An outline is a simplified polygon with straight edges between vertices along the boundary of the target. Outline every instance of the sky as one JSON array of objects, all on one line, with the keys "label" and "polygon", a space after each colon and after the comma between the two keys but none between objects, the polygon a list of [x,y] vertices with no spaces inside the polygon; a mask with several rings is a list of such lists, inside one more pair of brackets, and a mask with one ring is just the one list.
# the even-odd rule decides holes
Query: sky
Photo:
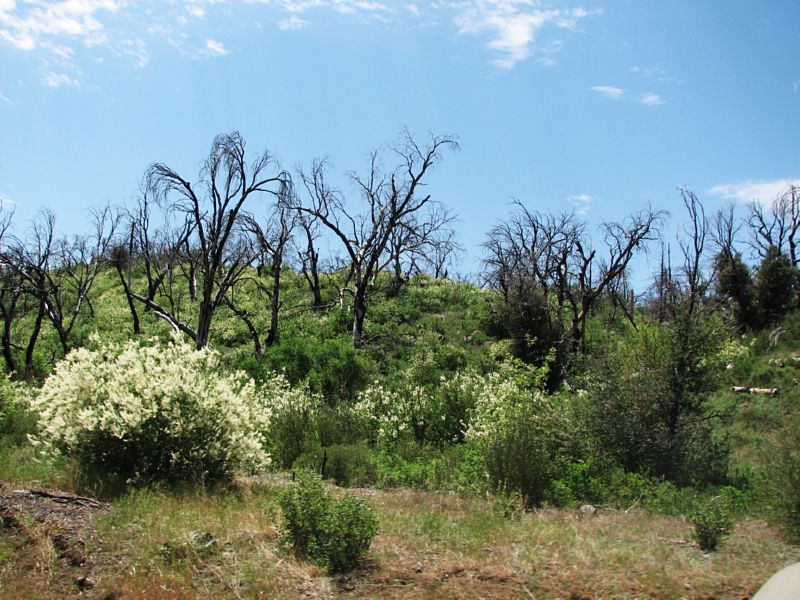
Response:
[{"label": "sky", "polygon": [[[161,161],[194,180],[216,134],[239,130],[253,153],[269,150],[288,170],[327,155],[340,176],[339,185],[350,198],[357,195],[343,174],[364,171],[368,151],[393,143],[406,126],[421,141],[429,132],[457,135],[461,150],[447,153],[428,181],[427,192],[460,215],[459,234],[467,251],[460,272],[477,272],[486,231],[510,212],[513,198],[538,211],[574,210],[594,227],[649,205],[670,211],[669,233],[685,218],[677,186],[690,186],[711,213],[728,202],[769,202],[792,182],[800,184],[800,1],[629,0],[564,2],[537,0],[170,0],[0,0],[0,203],[15,212],[15,226],[20,232],[44,205],[56,212],[59,229],[70,234],[85,231],[90,206],[131,203],[147,165]],[[637,276],[644,281],[646,264]]]}]

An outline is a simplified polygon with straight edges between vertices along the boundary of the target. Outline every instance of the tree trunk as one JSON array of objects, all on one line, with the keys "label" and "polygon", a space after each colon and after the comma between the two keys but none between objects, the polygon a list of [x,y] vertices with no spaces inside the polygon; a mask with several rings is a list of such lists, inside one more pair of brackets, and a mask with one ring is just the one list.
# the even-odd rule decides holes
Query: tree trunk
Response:
[{"label": "tree trunk", "polygon": [[273,282],[273,286],[271,298],[271,318],[269,330],[265,341],[265,345],[270,348],[277,341],[278,331],[278,319],[281,302],[280,297],[281,262],[277,261],[273,266],[272,270]]},{"label": "tree trunk", "polygon": [[364,323],[366,312],[366,281],[362,286],[357,287],[354,299],[354,312],[353,329],[352,333],[353,337],[353,346],[360,349],[364,344],[363,335]]},{"label": "tree trunk", "polygon": [[131,293],[131,291],[126,278],[120,267],[117,264],[116,268],[119,278],[122,284],[132,318],[134,335],[138,335],[141,333],[139,317]]},{"label": "tree trunk", "polygon": [[13,320],[13,316],[16,309],[17,299],[14,296],[8,309],[3,308],[3,322],[2,345],[2,350],[8,373],[15,373],[17,369],[11,346],[11,328]]},{"label": "tree trunk", "polygon": [[27,345],[25,355],[25,367],[23,375],[23,380],[31,380],[34,375],[33,354],[41,329],[42,323],[45,317],[46,311],[46,304],[44,299],[40,299],[38,312],[34,323],[34,327]]},{"label": "tree trunk", "polygon": [[200,311],[198,321],[197,336],[195,341],[197,349],[202,349],[208,345],[210,335],[210,331],[213,315],[213,307],[210,301],[204,300],[200,304]]}]

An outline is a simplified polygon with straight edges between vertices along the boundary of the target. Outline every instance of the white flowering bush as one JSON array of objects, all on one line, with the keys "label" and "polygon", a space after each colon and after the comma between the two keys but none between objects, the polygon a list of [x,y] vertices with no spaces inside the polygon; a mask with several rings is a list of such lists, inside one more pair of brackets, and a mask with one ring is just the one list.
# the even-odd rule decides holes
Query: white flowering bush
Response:
[{"label": "white flowering bush", "polygon": [[473,373],[459,373],[450,378],[441,377],[437,386],[422,386],[415,384],[410,373],[406,372],[395,388],[389,389],[376,382],[368,387],[359,394],[353,410],[365,424],[372,441],[385,446],[404,439],[414,439],[420,442],[442,445],[462,442],[468,414],[483,391],[486,379]]},{"label": "white flowering bush", "polygon": [[204,481],[227,480],[238,470],[254,470],[266,467],[271,460],[264,445],[273,406],[292,394],[285,380],[277,377],[257,391],[254,382],[241,372],[223,373],[217,353],[208,349],[198,350],[176,339],[163,346],[153,340],[119,344],[97,342],[97,350],[78,349],[70,353],[55,369],[31,404],[39,419],[38,441],[46,447],[76,458],[83,471],[93,476],[118,478],[123,481],[143,482],[155,480],[184,481]]},{"label": "white flowering bush", "polygon": [[469,425],[465,433],[465,441],[476,449],[491,485],[500,490],[518,493],[531,505],[540,503],[550,482],[559,472],[563,446],[562,433],[567,429],[562,411],[557,409],[558,396],[549,396],[538,390],[522,386],[504,370],[484,377],[482,391],[478,398],[469,419]]},{"label": "white flowering bush", "polygon": [[272,412],[268,429],[267,442],[271,456],[278,467],[290,468],[297,457],[319,445],[319,419],[326,409],[324,399],[318,394],[309,393],[305,388],[292,388],[283,373],[273,374],[270,381],[272,403],[271,408]]}]

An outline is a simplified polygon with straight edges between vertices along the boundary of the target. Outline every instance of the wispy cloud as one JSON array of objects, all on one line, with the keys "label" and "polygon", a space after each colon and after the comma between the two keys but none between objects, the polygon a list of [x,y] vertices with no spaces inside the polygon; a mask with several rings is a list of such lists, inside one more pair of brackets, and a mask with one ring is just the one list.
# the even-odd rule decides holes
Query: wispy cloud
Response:
[{"label": "wispy cloud", "polygon": [[800,90],[800,80],[792,82],[792,87],[794,92],[799,92]]},{"label": "wispy cloud", "polygon": [[685,83],[683,80],[670,74],[663,68],[659,66],[652,66],[648,67],[638,66],[633,66],[628,70],[632,73],[638,74],[644,78],[661,83],[670,84],[681,84]]},{"label": "wispy cloud", "polygon": [[455,32],[482,40],[494,56],[493,65],[509,71],[522,61],[533,58],[541,65],[554,66],[563,41],[549,34],[545,40],[542,32],[579,31],[581,24],[601,12],[566,6],[553,0],[436,0],[429,2],[393,0],[171,0],[167,3],[150,0],[0,0],[0,44],[24,52],[37,53],[41,70],[48,74],[41,78],[43,84],[53,87],[81,85],[75,66],[89,60],[98,63],[120,58],[131,59],[139,69],[147,66],[155,46],[167,47],[188,57],[217,57],[228,53],[223,25],[215,28],[211,38],[207,28],[197,26],[198,21],[209,21],[217,16],[234,19],[242,5],[266,5],[259,14],[260,20],[270,19],[281,30],[295,30],[307,27],[317,14],[325,12],[361,17],[364,23],[377,22],[420,26],[430,30],[436,27],[443,36]]},{"label": "wispy cloud", "polygon": [[652,92],[640,93],[630,92],[624,88],[610,85],[597,85],[588,89],[606,98],[613,100],[621,100],[626,99],[648,107],[653,107],[666,104],[666,101],[658,94]]},{"label": "wispy cloud", "polygon": [[63,72],[57,73],[50,71],[44,74],[41,78],[41,81],[44,85],[55,89],[63,87],[80,87],[81,85],[80,79]]},{"label": "wispy cloud", "polygon": [[770,205],[778,198],[785,193],[790,186],[800,186],[800,179],[778,179],[774,180],[749,180],[738,183],[723,183],[715,185],[708,192],[722,198],[733,199],[745,203],[754,201],[766,205]]},{"label": "wispy cloud", "polygon": [[580,216],[585,216],[590,210],[592,205],[596,200],[596,198],[588,194],[583,194],[568,196],[567,201],[576,209],[575,213]]},{"label": "wispy cloud", "polygon": [[70,39],[89,46],[105,43],[108,39],[105,28],[101,20],[103,14],[116,12],[127,4],[127,0],[58,0],[50,3],[34,1],[17,3],[12,0],[0,0],[0,40],[17,49],[27,51],[43,48],[52,50]]},{"label": "wispy cloud", "polygon": [[603,96],[611,99],[618,100],[622,98],[625,94],[625,89],[617,87],[608,85],[599,85],[597,86],[593,86],[589,89]]},{"label": "wispy cloud", "polygon": [[0,89],[0,101],[4,102],[10,105],[14,104],[13,103],[10,98],[8,98]]},{"label": "wispy cloud", "polygon": [[541,3],[528,0],[472,0],[468,1],[447,3],[453,8],[457,9],[454,19],[460,33],[481,36],[486,35],[490,38],[486,46],[493,51],[501,53],[501,57],[494,60],[493,64],[502,69],[509,70],[532,55],[536,39],[540,31],[547,26],[575,30],[578,22],[591,14],[583,8],[563,9],[544,8]]},{"label": "wispy cloud", "polygon": [[666,104],[666,101],[658,94],[650,92],[640,95],[639,101],[642,105],[650,107],[658,106]]},{"label": "wispy cloud", "polygon": [[8,196],[0,192],[0,208],[12,208],[15,206],[15,202]]},{"label": "wispy cloud", "polygon": [[214,39],[209,38],[205,40],[205,54],[213,56],[224,56],[230,52],[225,48],[224,44]]},{"label": "wispy cloud", "polygon": [[277,27],[281,30],[285,31],[298,30],[307,27],[310,23],[296,15],[292,15],[292,16],[286,19],[282,20],[278,22]]}]

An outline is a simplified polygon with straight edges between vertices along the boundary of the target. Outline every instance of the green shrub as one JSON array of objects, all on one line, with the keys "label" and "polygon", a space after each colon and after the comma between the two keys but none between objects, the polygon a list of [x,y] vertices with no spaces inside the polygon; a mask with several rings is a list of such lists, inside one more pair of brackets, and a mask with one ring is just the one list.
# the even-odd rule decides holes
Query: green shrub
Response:
[{"label": "green shrub", "polygon": [[560,433],[566,429],[562,410],[558,407],[559,397],[546,395],[520,386],[513,380],[496,373],[485,378],[485,386],[472,412],[470,423],[465,435],[468,443],[479,453],[485,470],[493,487],[497,489],[519,492],[529,506],[543,502],[550,483],[558,474],[560,463],[564,460],[563,445]]},{"label": "green shrub", "polygon": [[708,501],[693,514],[692,519],[694,526],[694,537],[703,551],[713,551],[723,539],[729,535],[733,525],[733,520],[729,504],[724,496],[717,496]]},{"label": "green shrub", "polygon": [[8,377],[0,375],[0,438],[4,438],[15,445],[22,445],[26,443],[28,434],[33,434],[35,430],[36,416],[28,407],[32,396],[32,389],[23,384],[11,382]]},{"label": "green shrub", "polygon": [[308,557],[334,574],[354,569],[368,549],[372,539],[377,534],[378,526],[377,521],[371,509],[355,496],[348,495],[339,500],[334,499],[324,488],[321,480],[313,473],[302,471],[298,474],[298,481],[283,493],[280,500],[283,517],[284,539],[299,555]]},{"label": "green shrub", "polygon": [[793,415],[792,420],[784,429],[776,458],[769,470],[769,483],[765,486],[771,495],[778,522],[783,526],[786,536],[795,541],[800,540],[800,419],[797,415]]},{"label": "green shrub", "polygon": [[218,355],[210,350],[197,350],[175,339],[168,345],[134,341],[123,344],[99,344],[97,350],[76,349],[59,363],[31,405],[39,417],[39,439],[44,445],[76,459],[84,474],[112,483],[159,481],[213,482],[229,480],[236,471],[265,468],[271,461],[265,447],[264,432],[268,429],[271,407],[293,393],[284,379],[275,376],[258,394],[254,383],[241,372],[223,374],[220,369]]},{"label": "green shrub", "polygon": [[352,445],[336,445],[310,452],[300,455],[293,465],[294,469],[305,469],[318,473],[325,479],[333,479],[336,484],[343,487],[361,487],[375,484],[377,480],[377,468],[374,453],[366,444],[354,444]]}]

